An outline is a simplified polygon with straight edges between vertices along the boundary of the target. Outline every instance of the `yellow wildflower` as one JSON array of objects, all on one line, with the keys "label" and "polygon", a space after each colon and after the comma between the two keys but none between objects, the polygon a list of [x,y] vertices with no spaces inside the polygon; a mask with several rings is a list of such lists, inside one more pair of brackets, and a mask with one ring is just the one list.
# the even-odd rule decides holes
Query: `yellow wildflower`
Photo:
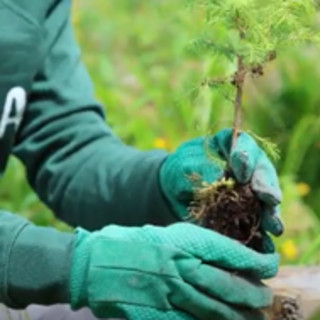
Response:
[{"label": "yellow wildflower", "polygon": [[80,21],[80,14],[78,10],[73,10],[72,13],[72,21],[74,25],[78,25]]},{"label": "yellow wildflower", "polygon": [[298,255],[298,249],[293,240],[289,239],[283,243],[281,247],[281,251],[283,255],[286,259],[291,260],[295,259]]},{"label": "yellow wildflower", "polygon": [[306,196],[310,191],[310,186],[308,184],[301,182],[296,185],[298,193],[301,197],[302,197]]},{"label": "yellow wildflower", "polygon": [[154,141],[154,147],[160,149],[166,149],[168,147],[167,142],[164,138],[156,138]]}]

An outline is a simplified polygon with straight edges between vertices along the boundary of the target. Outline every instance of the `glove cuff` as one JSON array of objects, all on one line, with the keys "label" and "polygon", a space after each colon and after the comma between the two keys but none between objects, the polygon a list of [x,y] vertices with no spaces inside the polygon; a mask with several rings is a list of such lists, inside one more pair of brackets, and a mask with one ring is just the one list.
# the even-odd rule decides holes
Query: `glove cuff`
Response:
[{"label": "glove cuff", "polygon": [[20,229],[12,243],[7,264],[6,283],[9,302],[7,305],[20,308],[23,308],[31,304],[39,304],[43,305],[69,302],[69,289],[68,282],[70,266],[71,251],[73,239],[73,235],[71,234],[60,232],[52,228],[38,227],[27,222]]},{"label": "glove cuff", "polygon": [[70,276],[70,280],[69,284],[70,288],[70,293],[71,307],[75,310],[88,305],[87,281],[88,273],[88,269],[90,258],[90,235],[91,233],[81,228],[77,228],[75,232],[75,239],[73,248],[73,252],[71,261]]}]

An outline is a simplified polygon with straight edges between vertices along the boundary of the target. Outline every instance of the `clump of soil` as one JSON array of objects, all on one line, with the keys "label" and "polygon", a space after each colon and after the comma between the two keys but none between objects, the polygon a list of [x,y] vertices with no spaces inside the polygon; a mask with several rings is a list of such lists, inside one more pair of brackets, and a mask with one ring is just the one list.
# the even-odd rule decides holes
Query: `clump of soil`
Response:
[{"label": "clump of soil", "polygon": [[195,191],[194,198],[190,205],[189,210],[192,217],[200,222],[205,227],[236,240],[257,251],[262,251],[262,235],[260,230],[261,218],[261,203],[251,188],[250,184],[240,184],[231,179],[224,178],[212,184],[205,184],[200,188]]}]

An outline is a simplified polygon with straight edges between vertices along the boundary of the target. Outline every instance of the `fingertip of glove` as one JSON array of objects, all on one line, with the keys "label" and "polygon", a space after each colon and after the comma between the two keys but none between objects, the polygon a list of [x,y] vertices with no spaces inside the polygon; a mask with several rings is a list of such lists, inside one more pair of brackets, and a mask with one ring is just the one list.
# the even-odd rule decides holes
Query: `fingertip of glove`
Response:
[{"label": "fingertip of glove", "polygon": [[244,183],[248,183],[252,177],[255,167],[261,152],[255,141],[246,133],[240,133],[238,137],[235,145],[231,151],[230,160],[233,171],[238,181]]},{"label": "fingertip of glove", "polygon": [[219,131],[219,132],[212,136],[210,143],[211,148],[216,149],[218,152],[222,157],[223,158],[228,161],[230,153],[231,147],[232,129],[224,129]]},{"label": "fingertip of glove", "polygon": [[217,137],[215,138],[223,143],[225,143],[227,142],[231,147],[232,130],[231,128],[225,128],[216,133],[214,137]]},{"label": "fingertip of glove", "polygon": [[275,253],[276,247],[275,249],[275,245],[270,236],[264,231],[262,231],[262,238],[263,236],[262,245],[262,252],[266,254],[271,254]]},{"label": "fingertip of glove", "polygon": [[278,272],[279,262],[280,262],[280,258],[279,254],[275,253],[270,253],[268,254],[264,254],[264,258],[266,259],[266,264],[262,270],[261,275],[261,279],[268,279],[272,278],[276,276]]},{"label": "fingertip of glove", "polygon": [[[260,199],[261,200],[271,206],[275,206],[279,205],[282,201],[282,192],[276,178],[272,179],[267,179],[265,173],[260,173],[259,169],[257,169],[253,176],[251,186],[252,184],[252,188],[256,193]],[[270,171],[269,172],[271,175]]]},{"label": "fingertip of glove", "polygon": [[277,217],[273,217],[274,222],[273,223],[272,228],[269,229],[269,230],[274,236],[279,237],[284,233],[284,226],[281,220]]},{"label": "fingertip of glove", "polygon": [[233,150],[231,154],[230,161],[231,167],[234,175],[237,180],[241,183],[247,183],[250,181],[253,171],[254,164],[247,151],[241,150]]},{"label": "fingertip of glove", "polygon": [[273,294],[271,288],[263,284],[261,284],[261,286],[259,288],[259,292],[260,292],[258,301],[257,302],[253,307],[258,309],[265,308],[271,305],[273,301]]}]

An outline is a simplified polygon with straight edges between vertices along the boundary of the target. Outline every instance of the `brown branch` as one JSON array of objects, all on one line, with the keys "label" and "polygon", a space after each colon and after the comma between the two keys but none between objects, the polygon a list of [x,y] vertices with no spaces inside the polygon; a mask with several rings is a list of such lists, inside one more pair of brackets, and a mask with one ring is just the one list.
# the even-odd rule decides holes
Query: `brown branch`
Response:
[{"label": "brown branch", "polygon": [[241,128],[242,118],[242,102],[244,85],[246,73],[246,69],[243,63],[242,57],[238,56],[238,65],[237,70],[234,75],[234,77],[232,83],[236,88],[236,97],[234,103],[234,121],[233,125],[232,144],[232,148],[235,146],[236,140],[239,132]]},{"label": "brown branch", "polygon": [[[232,84],[236,87],[236,97],[234,103],[234,121],[233,126],[232,141],[231,148],[235,147],[236,140],[241,129],[242,119],[242,108],[243,94],[245,79],[246,75],[248,71],[243,62],[243,58],[238,55],[237,68],[232,80]],[[256,65],[251,71],[252,73],[260,76],[263,75],[263,65]],[[273,61],[276,57],[276,51],[270,51],[266,57],[266,61]],[[242,39],[246,37],[242,30],[238,32],[240,32],[240,36]],[[237,22],[238,16],[236,20]],[[239,30],[241,29],[238,27]]]}]

